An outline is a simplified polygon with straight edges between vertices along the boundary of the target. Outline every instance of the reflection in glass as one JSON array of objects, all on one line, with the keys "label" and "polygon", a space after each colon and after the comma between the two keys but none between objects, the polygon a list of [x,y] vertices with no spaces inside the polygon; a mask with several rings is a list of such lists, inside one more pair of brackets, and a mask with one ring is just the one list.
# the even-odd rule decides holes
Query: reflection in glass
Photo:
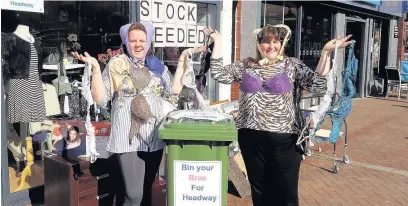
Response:
[{"label": "reflection in glass", "polygon": [[319,8],[309,7],[304,7],[304,13],[302,18],[301,35],[301,45],[300,58],[305,64],[311,68],[315,68],[317,65],[320,58],[321,52],[326,42],[328,42],[331,38],[331,30],[332,14],[329,12],[325,12]]}]

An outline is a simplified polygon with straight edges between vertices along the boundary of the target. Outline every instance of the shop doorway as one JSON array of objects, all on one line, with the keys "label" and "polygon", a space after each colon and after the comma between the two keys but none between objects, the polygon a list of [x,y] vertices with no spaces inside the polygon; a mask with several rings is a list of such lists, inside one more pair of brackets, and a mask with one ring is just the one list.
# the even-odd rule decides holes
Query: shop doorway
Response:
[{"label": "shop doorway", "polygon": [[[366,40],[365,35],[366,20],[358,18],[346,17],[346,35],[348,35],[353,34],[352,39],[356,41],[355,46],[354,53],[356,57],[359,62],[357,74],[356,85],[355,84],[356,89],[356,93],[355,97],[361,97],[364,92],[363,88],[364,84],[364,74],[363,76],[364,70],[364,62],[365,54],[364,56],[365,51],[364,49],[366,45],[365,40]],[[348,49],[345,49],[345,62],[347,62],[348,53]]]}]

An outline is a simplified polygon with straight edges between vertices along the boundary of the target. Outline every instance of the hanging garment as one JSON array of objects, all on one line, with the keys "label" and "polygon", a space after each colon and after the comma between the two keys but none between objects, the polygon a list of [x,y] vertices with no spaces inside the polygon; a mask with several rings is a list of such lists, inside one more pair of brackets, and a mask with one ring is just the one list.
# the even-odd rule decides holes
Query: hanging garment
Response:
[{"label": "hanging garment", "polygon": [[92,73],[91,70],[92,66],[91,65],[89,61],[84,68],[84,73],[82,79],[83,86],[82,91],[83,96],[87,102],[87,111],[85,123],[85,126],[87,134],[87,141],[90,144],[86,144],[87,149],[85,150],[89,151],[89,155],[90,161],[91,163],[95,162],[99,154],[96,149],[95,129],[92,125],[90,115],[90,108],[94,103],[94,101],[91,92],[91,77]]},{"label": "hanging garment", "polygon": [[187,67],[184,74],[182,78],[183,84],[188,88],[194,89],[195,93],[195,98],[193,102],[193,108],[197,109],[202,108],[204,107],[205,103],[204,104],[204,99],[201,93],[198,91],[196,81],[196,75],[198,75],[197,71],[194,70],[194,62],[192,56],[193,54],[190,53],[190,50],[188,50],[189,54],[187,56]]},{"label": "hanging garment", "polygon": [[33,43],[30,44],[31,49],[29,77],[26,79],[10,79],[9,88],[8,90],[9,92],[7,99],[8,112],[7,119],[10,123],[23,122],[39,122],[44,120],[46,115],[45,105],[42,84],[39,78],[38,69],[38,60],[37,51]]},{"label": "hanging garment", "polygon": [[55,87],[53,85],[49,84],[42,84],[44,92],[44,99],[46,112],[46,116],[51,116],[61,114],[60,104],[58,98]]},{"label": "hanging garment", "polygon": [[[337,44],[335,50],[333,68],[326,76],[327,82],[327,90],[322,102],[319,104],[318,109],[310,114],[311,117],[306,125],[301,132],[298,139],[297,144],[303,150],[305,145],[305,140],[311,140],[319,129],[324,120],[325,116],[328,115],[331,117],[332,127],[329,137],[330,142],[335,143],[339,137],[340,131],[345,119],[351,113],[352,99],[356,92],[355,86],[356,76],[358,68],[358,61],[355,57],[354,50],[355,41],[353,41],[349,48],[348,59],[347,58],[346,68],[342,74],[342,89],[337,102],[332,103],[333,97],[336,93],[336,76],[338,68],[337,61]],[[310,130],[309,136],[306,133],[310,122],[313,122],[313,126]]]},{"label": "hanging garment", "polygon": [[[70,105],[69,105],[71,113],[70,113],[73,117],[74,119],[81,120],[85,120],[87,108],[87,102],[84,98],[80,91],[83,88],[76,87],[78,86],[73,86],[72,89],[72,95],[69,96],[69,99]],[[91,115],[92,117],[92,113],[91,111]]]},{"label": "hanging garment", "polygon": [[355,41],[353,41],[349,48],[347,64],[345,69],[342,74],[342,87],[340,97],[332,109],[328,111],[327,115],[331,116],[332,127],[331,132],[329,138],[332,143],[335,143],[339,137],[340,131],[346,117],[351,113],[352,105],[352,99],[356,93],[355,83],[357,75],[358,67],[358,61],[355,56],[354,49]]},{"label": "hanging garment", "polygon": [[338,48],[337,42],[334,53],[333,65],[332,68],[329,72],[326,77],[327,83],[327,89],[322,101],[321,102],[318,107],[318,109],[310,114],[310,119],[313,123],[313,126],[311,130],[310,134],[314,137],[318,125],[321,124],[325,117],[327,112],[330,108],[332,104],[332,100],[335,93],[336,93],[335,88],[336,90],[336,80],[335,80],[338,68],[337,59],[337,46]]}]

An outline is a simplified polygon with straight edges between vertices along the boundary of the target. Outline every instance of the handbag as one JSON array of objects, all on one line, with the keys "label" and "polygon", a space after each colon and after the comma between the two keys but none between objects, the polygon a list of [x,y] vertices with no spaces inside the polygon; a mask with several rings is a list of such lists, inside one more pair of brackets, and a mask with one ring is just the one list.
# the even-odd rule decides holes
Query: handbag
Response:
[{"label": "handbag", "polygon": [[[66,75],[66,71],[63,62],[60,62],[58,65],[58,76],[56,79],[52,80],[52,84],[53,84],[57,92],[57,94],[58,96],[68,94],[72,94],[72,87],[70,83],[69,84],[68,79]],[[62,71],[62,76],[61,74]]]}]

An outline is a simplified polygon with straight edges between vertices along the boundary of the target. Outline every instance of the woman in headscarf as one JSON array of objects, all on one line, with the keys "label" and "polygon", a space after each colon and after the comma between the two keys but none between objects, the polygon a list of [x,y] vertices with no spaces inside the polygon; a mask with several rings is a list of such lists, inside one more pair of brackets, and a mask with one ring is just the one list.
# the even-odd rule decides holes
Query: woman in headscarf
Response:
[{"label": "woman in headscarf", "polygon": [[311,92],[317,92],[325,89],[326,83],[325,75],[330,71],[330,56],[335,47],[337,41],[338,48],[343,48],[352,42],[348,41],[351,36],[329,41],[324,47],[316,70],[312,70],[296,58],[284,56],[284,49],[291,35],[289,27],[282,25],[268,26],[261,29],[254,30],[253,35],[254,41],[259,52],[259,58],[246,58],[242,61],[235,62],[229,65],[223,66],[222,61],[223,55],[221,37],[219,33],[208,27],[205,31],[213,40],[215,44],[212,53],[210,71],[213,78],[217,81],[224,84],[239,83],[240,87],[239,112],[237,120],[238,140],[243,156],[252,190],[252,198],[254,206],[280,205],[298,205],[298,184],[301,153],[296,146],[297,137],[305,122],[300,110],[301,95],[304,90]]},{"label": "woman in headscarf", "polygon": [[75,53],[76,58],[92,65],[92,81],[91,90],[93,98],[97,103],[105,107],[110,100],[112,105],[111,112],[111,132],[107,147],[108,152],[117,153],[123,174],[127,197],[125,201],[125,205],[137,206],[142,205],[151,205],[152,191],[152,185],[159,168],[163,152],[164,143],[158,136],[158,128],[160,123],[169,112],[175,109],[174,105],[167,100],[171,91],[170,75],[168,70],[158,58],[152,55],[152,43],[154,36],[154,28],[151,24],[143,23],[126,24],[120,28],[120,34],[122,41],[122,54],[111,59],[102,74],[97,60],[85,52],[85,56]]}]

